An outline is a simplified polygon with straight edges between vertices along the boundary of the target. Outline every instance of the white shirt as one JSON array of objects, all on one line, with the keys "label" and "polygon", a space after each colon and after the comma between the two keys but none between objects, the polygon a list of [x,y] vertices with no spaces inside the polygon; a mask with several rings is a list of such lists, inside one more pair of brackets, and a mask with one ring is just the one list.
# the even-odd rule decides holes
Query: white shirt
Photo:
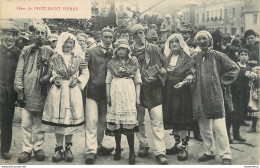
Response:
[{"label": "white shirt", "polygon": [[170,66],[176,66],[176,65],[179,55],[175,56],[172,56],[170,62]]}]

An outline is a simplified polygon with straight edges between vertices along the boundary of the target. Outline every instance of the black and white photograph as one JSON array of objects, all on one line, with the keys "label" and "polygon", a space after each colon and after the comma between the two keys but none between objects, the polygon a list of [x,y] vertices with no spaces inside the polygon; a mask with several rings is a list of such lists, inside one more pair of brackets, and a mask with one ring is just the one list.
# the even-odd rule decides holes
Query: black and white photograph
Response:
[{"label": "black and white photograph", "polygon": [[[260,0],[106,0],[70,0],[70,6],[59,5],[60,1],[49,1],[48,5],[40,5],[42,0],[38,0],[39,5],[35,6],[14,6],[17,17],[0,14],[0,121],[1,149],[0,166],[22,165],[26,166],[47,165],[165,165],[185,165],[189,167],[193,165],[236,165],[247,166],[260,165],[259,135],[260,97],[260,57],[259,53],[260,39]],[[41,12],[41,16],[36,14],[28,17],[20,12]],[[84,9],[79,2],[88,1],[89,7]],[[44,12],[56,12],[55,16],[44,14]],[[5,9],[3,1],[0,5],[0,10]],[[57,13],[66,12],[65,18]],[[82,17],[84,10],[89,14]],[[74,17],[80,11],[80,17]]]}]

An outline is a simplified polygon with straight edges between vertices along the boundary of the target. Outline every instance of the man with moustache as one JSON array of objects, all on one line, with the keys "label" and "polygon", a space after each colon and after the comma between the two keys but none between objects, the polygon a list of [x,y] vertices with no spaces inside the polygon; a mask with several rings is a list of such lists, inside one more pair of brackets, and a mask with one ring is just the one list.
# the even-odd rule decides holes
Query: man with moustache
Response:
[{"label": "man with moustache", "polygon": [[[101,43],[95,47],[89,49],[86,53],[86,58],[90,75],[89,81],[87,86],[86,107],[86,126],[85,133],[86,137],[85,141],[85,152],[84,156],[86,164],[95,164],[96,155],[107,155],[111,153],[115,148],[105,148],[102,144],[106,122],[107,105],[106,98],[106,85],[105,81],[107,72],[106,63],[112,59],[113,51],[112,44],[114,36],[114,31],[109,28],[104,28],[101,33],[102,35],[101,39]],[[81,67],[84,68],[84,66],[82,63]]]},{"label": "man with moustache", "polygon": [[[53,50],[48,46],[44,46],[44,40],[48,35],[48,26],[37,24],[34,29],[34,43],[28,46],[24,47],[20,55],[15,75],[14,86],[15,90],[18,94],[18,100],[23,106],[22,115],[21,113],[22,120],[23,148],[23,152],[19,155],[18,160],[19,163],[24,163],[28,162],[31,158],[32,152],[34,152],[35,159],[38,161],[43,161],[45,158],[44,153],[42,149],[44,140],[44,133],[41,129],[42,114],[44,106],[47,90],[46,85],[50,78],[51,74],[47,73],[48,71],[48,62],[49,58],[53,55]],[[32,128],[35,122],[35,129]]]},{"label": "man with moustache", "polygon": [[[149,43],[145,40],[145,30],[143,26],[139,24],[137,24],[132,27],[132,31],[134,38],[134,44],[132,47],[132,55],[137,57],[140,65],[140,70],[142,77],[142,83],[140,95],[141,106],[137,107],[138,114],[139,132],[136,134],[140,142],[140,147],[138,152],[138,156],[142,157],[146,157],[148,154],[149,147],[147,135],[146,134],[144,120],[145,122],[145,108],[148,109],[151,122],[152,132],[152,138],[154,142],[154,148],[157,162],[160,164],[168,164],[166,154],[166,147],[163,139],[164,137],[163,117],[162,110],[162,88],[165,80],[166,74],[166,69],[167,63],[162,54],[161,53],[160,49],[157,45]],[[152,71],[155,73],[150,73]]]},{"label": "man with moustache", "polygon": [[17,25],[11,22],[7,22],[9,23],[4,23],[1,28],[3,33],[2,37],[3,42],[0,46],[0,103],[1,135],[1,157],[6,160],[12,159],[9,153],[11,147],[12,139],[12,123],[14,115],[15,107],[15,102],[17,98],[17,95],[14,90],[13,85],[15,76],[15,72],[19,56],[21,50],[15,46],[15,41],[18,36],[19,30]]},{"label": "man with moustache", "polygon": [[226,55],[213,49],[213,39],[210,33],[206,31],[199,31],[194,38],[196,43],[198,44],[199,50],[193,57],[195,62],[195,70],[196,68],[195,77],[195,81],[196,83],[194,87],[193,98],[193,118],[199,120],[199,126],[202,139],[205,151],[203,155],[198,159],[199,162],[203,162],[215,159],[216,149],[215,150],[214,133],[216,143],[219,144],[219,154],[222,160],[223,165],[231,165],[231,152],[226,128],[225,117],[225,105],[231,108],[232,104],[229,102],[224,100],[228,100],[228,89],[229,85],[235,81],[239,73],[239,68],[237,64],[233,61]]}]

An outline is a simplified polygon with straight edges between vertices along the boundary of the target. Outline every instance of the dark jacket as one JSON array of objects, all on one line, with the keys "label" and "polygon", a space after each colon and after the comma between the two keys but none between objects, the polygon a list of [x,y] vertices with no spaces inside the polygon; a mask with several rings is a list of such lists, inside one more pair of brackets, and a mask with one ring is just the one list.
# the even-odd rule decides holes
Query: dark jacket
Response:
[{"label": "dark jacket", "polygon": [[16,98],[16,94],[14,90],[14,83],[15,73],[19,57],[19,55],[21,51],[20,49],[14,46],[9,49],[4,45],[2,43],[0,46],[0,102],[6,104],[11,103],[14,107],[14,102]]},{"label": "dark jacket", "polygon": [[105,100],[106,98],[106,85],[105,81],[107,73],[107,66],[106,68],[107,63],[111,60],[113,54],[113,50],[112,49],[108,52],[105,54],[99,45],[97,46],[92,48],[86,52],[86,59],[87,59],[90,76],[87,87],[87,97],[96,100]]}]

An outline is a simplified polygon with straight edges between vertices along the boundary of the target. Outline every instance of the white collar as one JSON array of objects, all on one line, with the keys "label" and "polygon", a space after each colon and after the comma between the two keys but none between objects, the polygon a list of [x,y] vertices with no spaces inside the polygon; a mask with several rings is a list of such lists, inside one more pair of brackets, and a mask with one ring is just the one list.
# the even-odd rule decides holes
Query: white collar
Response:
[{"label": "white collar", "polygon": [[4,41],[3,44],[6,48],[8,48],[9,49],[13,47],[15,43],[11,46],[9,48],[5,43]]}]

